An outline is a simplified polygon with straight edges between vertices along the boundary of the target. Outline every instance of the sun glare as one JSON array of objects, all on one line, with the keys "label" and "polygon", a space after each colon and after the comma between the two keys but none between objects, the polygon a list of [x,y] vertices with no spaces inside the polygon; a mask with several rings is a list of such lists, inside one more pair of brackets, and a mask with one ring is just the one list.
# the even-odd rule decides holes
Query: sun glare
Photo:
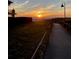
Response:
[{"label": "sun glare", "polygon": [[36,16],[40,18],[43,16],[40,14],[38,15]]},{"label": "sun glare", "polygon": [[41,18],[43,16],[40,10],[38,13],[37,11],[37,17]]}]

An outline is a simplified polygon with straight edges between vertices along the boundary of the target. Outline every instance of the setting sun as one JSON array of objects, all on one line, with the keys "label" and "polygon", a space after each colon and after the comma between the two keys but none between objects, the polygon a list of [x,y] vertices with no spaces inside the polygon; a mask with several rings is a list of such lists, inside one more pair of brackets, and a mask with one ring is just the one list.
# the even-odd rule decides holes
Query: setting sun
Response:
[{"label": "setting sun", "polygon": [[43,16],[41,11],[38,11],[37,13],[37,17],[41,18]]},{"label": "setting sun", "polygon": [[36,16],[40,18],[43,16],[40,14],[38,15]]}]

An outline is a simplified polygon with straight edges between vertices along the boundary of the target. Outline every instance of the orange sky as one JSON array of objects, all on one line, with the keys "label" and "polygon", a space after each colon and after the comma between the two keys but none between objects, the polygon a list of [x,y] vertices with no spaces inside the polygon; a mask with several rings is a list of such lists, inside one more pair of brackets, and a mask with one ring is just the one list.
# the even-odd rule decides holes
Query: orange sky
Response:
[{"label": "orange sky", "polygon": [[[34,17],[38,17],[38,15],[40,15],[44,18],[51,16],[49,17],[55,17],[59,16],[63,17],[63,14],[64,10],[62,9],[58,11],[53,10],[55,11],[42,10],[37,10],[26,12],[19,13],[15,16],[21,16]],[[69,17],[71,16],[71,12],[70,8],[66,10],[66,16]],[[39,14],[39,12],[40,12],[40,13]]]},{"label": "orange sky", "polygon": [[[61,1],[57,0],[58,1],[54,0],[39,0],[41,1],[37,0],[39,1],[35,0],[34,1],[34,2],[30,0],[20,0],[22,1],[16,0],[12,0],[14,3],[9,6],[9,9],[13,9],[14,8],[17,14],[15,15],[18,17],[23,17],[21,16],[26,17],[39,17],[41,15],[42,18],[55,17],[63,17],[64,13],[64,9],[62,7],[61,9],[62,0]],[[71,17],[71,1],[69,0],[67,0],[65,1],[66,5],[66,17]]]}]

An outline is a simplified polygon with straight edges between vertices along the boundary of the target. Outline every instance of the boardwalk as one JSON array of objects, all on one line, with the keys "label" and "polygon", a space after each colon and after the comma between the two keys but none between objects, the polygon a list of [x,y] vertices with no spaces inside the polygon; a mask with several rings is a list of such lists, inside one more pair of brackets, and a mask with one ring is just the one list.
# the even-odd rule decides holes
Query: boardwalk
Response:
[{"label": "boardwalk", "polygon": [[45,55],[44,59],[71,59],[71,38],[69,34],[65,31],[63,27],[59,24],[54,23],[53,26],[52,32],[50,38],[49,44]]}]

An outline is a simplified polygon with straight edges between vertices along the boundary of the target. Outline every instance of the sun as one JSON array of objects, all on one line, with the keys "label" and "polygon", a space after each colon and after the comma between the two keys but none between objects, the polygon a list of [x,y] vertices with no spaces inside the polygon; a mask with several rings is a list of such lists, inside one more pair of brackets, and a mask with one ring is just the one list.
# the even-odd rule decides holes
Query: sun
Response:
[{"label": "sun", "polygon": [[41,18],[42,16],[42,14],[38,14],[37,17]]},{"label": "sun", "polygon": [[42,18],[43,16],[43,15],[42,11],[38,11],[36,16],[39,18]]}]

